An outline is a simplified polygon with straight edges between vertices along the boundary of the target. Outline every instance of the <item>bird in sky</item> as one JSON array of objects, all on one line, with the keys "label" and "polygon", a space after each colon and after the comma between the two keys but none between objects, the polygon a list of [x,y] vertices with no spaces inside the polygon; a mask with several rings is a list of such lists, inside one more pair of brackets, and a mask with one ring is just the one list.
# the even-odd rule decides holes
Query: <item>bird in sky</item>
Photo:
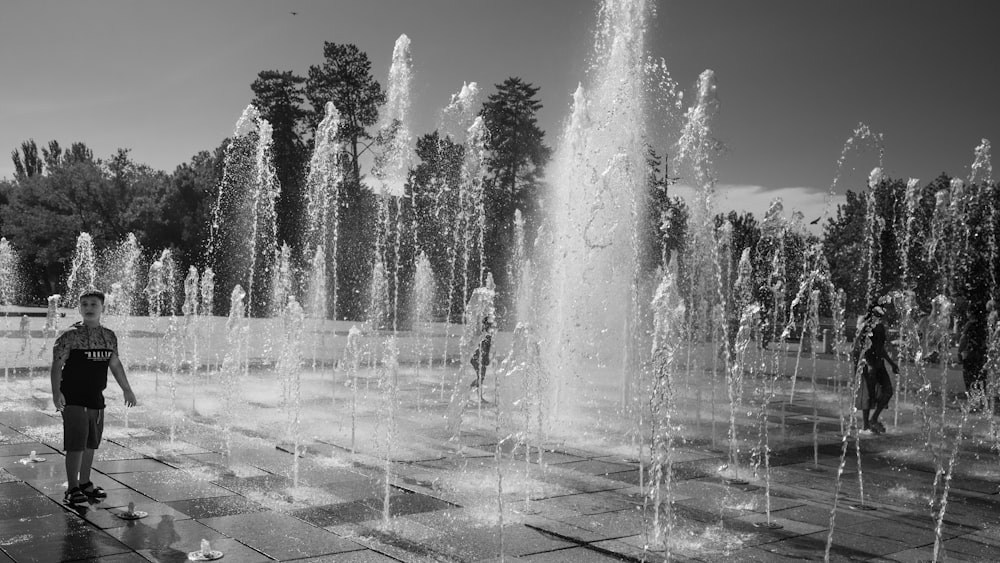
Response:
[{"label": "bird in sky", "polygon": [[817,224],[820,221],[822,217],[819,217],[809,223],[813,225]]},{"label": "bird in sky", "polygon": [[298,13],[299,12],[292,11],[290,12],[288,12],[292,15],[297,15]]}]

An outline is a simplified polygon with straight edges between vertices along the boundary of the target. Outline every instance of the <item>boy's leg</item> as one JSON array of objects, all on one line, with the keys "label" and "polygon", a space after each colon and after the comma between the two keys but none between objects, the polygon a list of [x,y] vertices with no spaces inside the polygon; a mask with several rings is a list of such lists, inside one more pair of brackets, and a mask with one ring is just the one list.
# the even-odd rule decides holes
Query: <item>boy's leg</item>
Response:
[{"label": "boy's leg", "polygon": [[67,476],[68,489],[71,490],[79,486],[82,461],[84,456],[84,450],[78,451],[66,451],[65,460],[65,464]]},{"label": "boy's leg", "polygon": [[79,483],[91,483],[91,471],[96,449],[86,448],[81,454],[81,462],[78,469],[79,475]]},{"label": "boy's leg", "polygon": [[64,438],[65,464],[68,487],[71,490],[79,486],[80,480],[80,473],[89,432],[89,424],[88,415],[85,408],[77,405],[66,405],[62,411],[64,430]]},{"label": "boy's leg", "polygon": [[83,453],[80,471],[80,483],[91,483],[91,471],[96,449],[98,448],[103,434],[103,409],[88,409],[88,432],[86,446]]}]

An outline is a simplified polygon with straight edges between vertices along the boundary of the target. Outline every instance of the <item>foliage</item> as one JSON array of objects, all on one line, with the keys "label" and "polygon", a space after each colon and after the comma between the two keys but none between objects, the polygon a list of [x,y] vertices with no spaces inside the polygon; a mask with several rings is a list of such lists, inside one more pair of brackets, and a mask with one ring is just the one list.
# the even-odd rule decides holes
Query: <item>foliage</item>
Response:
[{"label": "foliage", "polygon": [[275,205],[276,209],[278,244],[287,243],[293,251],[293,256],[297,263],[301,261],[305,201],[303,193],[305,168],[308,158],[308,148],[302,139],[302,134],[309,112],[303,109],[304,95],[301,88],[306,79],[295,75],[290,71],[265,70],[258,73],[258,77],[250,86],[254,93],[253,104],[272,127],[273,152],[275,168],[281,191]]},{"label": "foliage", "polygon": [[305,84],[305,97],[314,109],[307,117],[311,131],[315,129],[323,118],[326,103],[332,101],[340,113],[342,120],[339,137],[347,142],[350,159],[349,169],[355,181],[353,185],[359,188],[361,178],[359,158],[364,149],[359,147],[362,142],[373,138],[366,130],[378,121],[378,108],[386,102],[385,94],[377,80],[371,75],[371,64],[366,53],[351,44],[324,42],[324,63],[310,66]]},{"label": "foliage", "polygon": [[500,299],[498,306],[501,316],[511,306],[513,284],[510,275],[514,236],[514,212],[520,209],[526,223],[525,234],[526,240],[533,240],[537,231],[538,210],[537,206],[540,196],[542,172],[553,151],[544,142],[544,132],[538,127],[536,113],[543,105],[536,99],[539,89],[517,77],[511,77],[496,85],[497,91],[489,96],[480,113],[489,134],[487,145],[489,154],[486,160],[485,211],[486,215],[485,258],[487,271],[493,274]]}]

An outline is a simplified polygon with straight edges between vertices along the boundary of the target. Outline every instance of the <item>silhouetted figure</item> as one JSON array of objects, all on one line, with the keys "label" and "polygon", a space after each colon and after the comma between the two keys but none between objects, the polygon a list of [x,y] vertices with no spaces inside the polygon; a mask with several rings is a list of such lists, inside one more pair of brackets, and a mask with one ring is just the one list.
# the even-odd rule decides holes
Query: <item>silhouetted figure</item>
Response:
[{"label": "silhouetted figure", "polygon": [[[899,373],[898,364],[889,356],[885,348],[887,337],[887,330],[882,322],[885,312],[883,307],[876,305],[870,308],[858,332],[854,354],[854,365],[857,370],[859,361],[863,359],[861,383],[857,397],[856,407],[863,412],[863,430],[879,434],[885,432],[885,427],[877,418],[888,405],[893,393],[892,381],[885,367],[886,361],[891,365],[894,373]],[[869,341],[867,349],[864,348],[866,337]],[[863,358],[859,357],[864,349]]]},{"label": "silhouetted figure", "polygon": [[470,360],[470,362],[476,373],[477,376],[470,387],[476,388],[482,385],[488,367],[490,363],[490,354],[493,328],[493,324],[490,316],[485,316],[482,321],[482,336],[477,347]]},{"label": "silhouetted figure", "polygon": [[975,394],[981,399],[986,392],[985,385],[986,373],[985,368],[988,330],[985,320],[981,315],[972,314],[969,319],[963,326],[961,333],[958,350],[960,359],[962,363],[963,377],[967,393],[971,399]]}]

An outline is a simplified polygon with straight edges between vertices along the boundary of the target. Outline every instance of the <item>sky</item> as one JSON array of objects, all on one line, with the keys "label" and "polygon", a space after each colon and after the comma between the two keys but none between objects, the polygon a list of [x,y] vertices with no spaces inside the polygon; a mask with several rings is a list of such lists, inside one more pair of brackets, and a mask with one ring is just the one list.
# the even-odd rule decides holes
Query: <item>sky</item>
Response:
[{"label": "sky", "polygon": [[[119,147],[131,148],[134,159],[167,172],[228,136],[252,94],[249,86],[260,70],[291,70],[304,75],[310,65],[322,63],[323,42],[354,43],[371,57],[375,77],[385,86],[394,41],[404,32],[412,41],[414,132],[433,131],[441,109],[466,81],[477,81],[486,94],[511,75],[540,87],[539,122],[550,145],[556,145],[577,84],[586,81],[598,4],[590,0],[342,0],[179,0],[168,2],[148,0],[3,0],[0,11],[0,178],[14,176],[8,153],[25,140],[87,143],[99,157],[108,157]],[[1000,143],[1000,71],[996,35],[1000,4],[991,0],[938,1],[880,0],[815,1],[811,0],[659,0],[647,32],[647,53],[664,59],[671,74],[691,97],[700,71],[715,70],[720,106],[713,133],[726,147],[715,163],[720,189],[719,209],[751,210],[760,215],[775,195],[807,215],[823,211],[827,192],[862,188],[871,168],[881,164],[889,176],[929,181],[942,172],[966,177],[982,137]],[[866,143],[846,156],[843,171],[837,165],[847,139],[862,121],[882,136],[881,151]]]}]

